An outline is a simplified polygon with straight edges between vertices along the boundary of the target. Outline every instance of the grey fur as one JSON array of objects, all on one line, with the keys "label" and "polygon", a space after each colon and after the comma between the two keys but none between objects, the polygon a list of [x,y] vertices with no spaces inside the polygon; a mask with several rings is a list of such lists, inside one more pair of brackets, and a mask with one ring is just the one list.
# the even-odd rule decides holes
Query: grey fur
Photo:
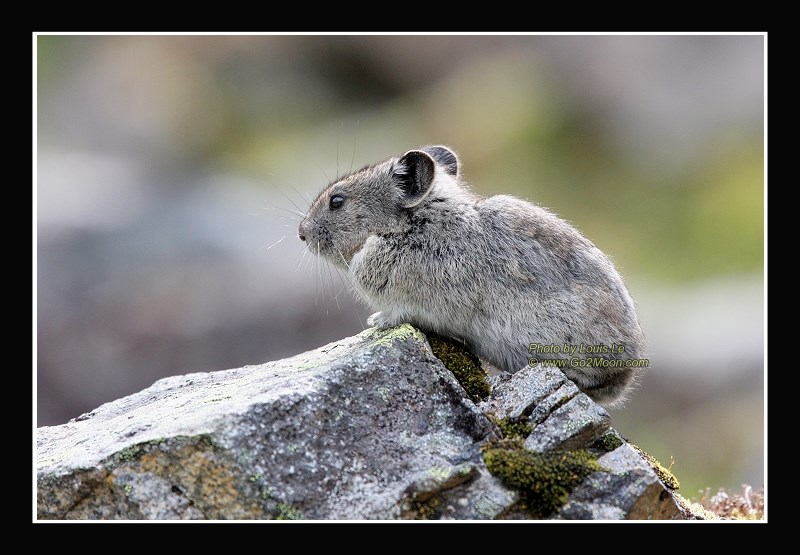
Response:
[{"label": "grey fur", "polygon": [[[541,360],[601,357],[605,361],[642,359],[644,342],[632,299],[610,259],[568,223],[537,205],[506,195],[482,198],[469,191],[461,180],[458,159],[452,149],[442,146],[429,146],[371,165],[335,181],[319,194],[299,228],[299,237],[307,242],[309,249],[346,270],[357,294],[377,312],[367,322],[385,328],[407,322],[426,330],[463,340],[472,351],[506,372],[517,372],[533,358]],[[563,372],[596,401],[608,405],[619,402],[636,378],[636,368],[601,365],[562,368]],[[606,346],[606,353],[530,352],[529,345]],[[332,208],[329,200],[337,195],[345,198],[340,208]],[[624,352],[610,352],[614,346],[624,346]]]}]

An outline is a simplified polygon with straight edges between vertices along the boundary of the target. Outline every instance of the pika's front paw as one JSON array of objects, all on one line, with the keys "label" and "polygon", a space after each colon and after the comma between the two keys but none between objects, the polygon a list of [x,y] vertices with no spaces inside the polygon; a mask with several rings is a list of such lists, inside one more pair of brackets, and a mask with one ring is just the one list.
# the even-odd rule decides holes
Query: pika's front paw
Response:
[{"label": "pika's front paw", "polygon": [[398,325],[393,321],[383,312],[376,312],[370,316],[367,320],[367,324],[372,327],[372,326],[377,327],[380,329],[386,329]]}]

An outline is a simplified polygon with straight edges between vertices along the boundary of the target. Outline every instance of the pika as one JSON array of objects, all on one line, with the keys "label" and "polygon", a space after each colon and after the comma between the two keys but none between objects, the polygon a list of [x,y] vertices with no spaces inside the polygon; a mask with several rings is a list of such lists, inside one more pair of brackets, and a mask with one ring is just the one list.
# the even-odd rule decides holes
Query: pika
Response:
[{"label": "pika", "polygon": [[501,369],[512,373],[539,361],[558,366],[581,390],[606,407],[620,402],[636,378],[636,360],[643,356],[644,340],[631,297],[610,259],[570,224],[538,205],[507,195],[484,197],[474,194],[462,180],[460,158],[447,146],[427,146],[368,166],[336,180],[318,195],[299,226],[298,236],[311,251],[345,270],[356,293],[375,311],[367,323],[384,329],[407,322],[424,330],[461,340],[471,352]]}]

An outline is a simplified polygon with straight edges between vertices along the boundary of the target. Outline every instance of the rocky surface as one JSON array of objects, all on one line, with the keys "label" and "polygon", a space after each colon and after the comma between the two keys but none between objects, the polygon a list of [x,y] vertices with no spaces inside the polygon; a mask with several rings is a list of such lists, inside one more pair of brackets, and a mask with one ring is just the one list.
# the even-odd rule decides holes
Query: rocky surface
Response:
[{"label": "rocky surface", "polygon": [[[407,325],[381,332],[371,330],[294,357],[257,366],[165,378],[137,394],[106,404],[63,425],[37,429],[37,514],[40,519],[479,519],[510,518],[615,519],[675,519],[692,518],[643,457],[610,428],[610,416],[555,369],[527,368],[515,374],[491,378],[491,395],[477,406],[446,367],[433,355],[424,334]],[[547,514],[536,514],[538,483],[530,484],[530,476],[543,476],[557,486],[558,499],[546,501]],[[559,460],[588,461],[577,483],[561,484]],[[494,476],[486,466],[488,452],[526,461],[521,468],[506,463]],[[512,437],[507,423],[531,433]],[[540,460],[557,461],[554,467],[533,468]],[[507,474],[518,471],[524,480]]]}]

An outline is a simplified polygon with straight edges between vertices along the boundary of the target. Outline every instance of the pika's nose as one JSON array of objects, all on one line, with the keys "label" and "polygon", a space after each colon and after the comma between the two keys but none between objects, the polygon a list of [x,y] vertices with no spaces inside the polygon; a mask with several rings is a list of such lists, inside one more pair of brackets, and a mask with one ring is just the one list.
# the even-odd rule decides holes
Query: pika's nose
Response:
[{"label": "pika's nose", "polygon": [[298,237],[301,241],[305,241],[306,239],[306,232],[304,228],[304,224],[302,223],[301,223],[298,230]]}]

